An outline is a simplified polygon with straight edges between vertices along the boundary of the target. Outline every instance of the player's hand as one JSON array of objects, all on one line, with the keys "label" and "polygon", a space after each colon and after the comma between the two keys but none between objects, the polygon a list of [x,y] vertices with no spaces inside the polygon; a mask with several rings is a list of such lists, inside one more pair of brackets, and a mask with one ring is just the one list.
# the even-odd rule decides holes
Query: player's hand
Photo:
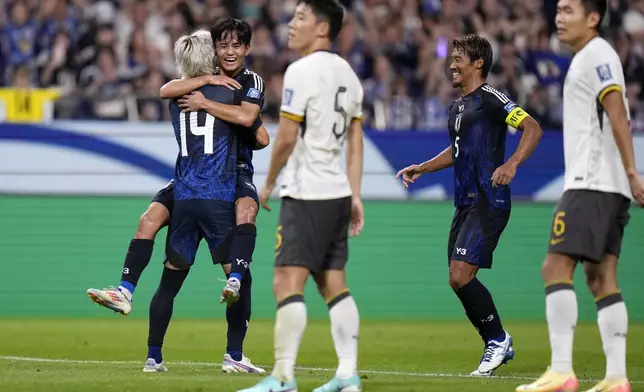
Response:
[{"label": "player's hand", "polygon": [[356,236],[360,234],[364,226],[364,211],[362,203],[360,198],[352,198],[352,210],[351,215],[350,236]]},{"label": "player's hand", "polygon": [[403,186],[408,189],[409,184],[414,182],[423,174],[420,165],[411,165],[403,169],[398,172],[395,178],[397,179],[402,176]]},{"label": "player's hand", "polygon": [[242,87],[240,83],[233,79],[224,75],[208,75],[208,83],[211,85],[217,85],[226,87],[232,90],[241,89]]},{"label": "player's hand", "polygon": [[268,211],[272,211],[268,203],[268,198],[269,200],[270,196],[274,189],[275,185],[265,184],[263,188],[260,190],[259,195],[259,199],[261,207]]},{"label": "player's hand", "polygon": [[632,194],[635,201],[640,207],[644,207],[644,180],[638,175],[629,178],[629,181]]},{"label": "player's hand", "polygon": [[200,91],[195,91],[191,93],[182,97],[177,101],[179,107],[183,109],[183,112],[191,112],[198,111],[203,109],[206,102],[207,101],[205,97]]},{"label": "player's hand", "polygon": [[493,187],[500,186],[504,186],[509,184],[515,176],[518,167],[515,163],[511,162],[506,162],[506,163],[497,168],[493,174],[491,178]]}]

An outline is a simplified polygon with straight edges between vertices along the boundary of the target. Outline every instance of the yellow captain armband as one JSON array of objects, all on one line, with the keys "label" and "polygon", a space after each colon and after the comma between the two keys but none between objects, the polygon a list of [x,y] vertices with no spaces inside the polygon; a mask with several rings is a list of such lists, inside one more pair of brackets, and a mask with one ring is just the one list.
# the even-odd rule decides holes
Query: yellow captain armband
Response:
[{"label": "yellow captain armband", "polygon": [[506,124],[516,129],[517,129],[522,121],[527,117],[529,117],[529,114],[519,107],[516,107],[506,116],[505,121]]},{"label": "yellow captain armband", "polygon": [[363,117],[361,114],[360,116],[356,116],[352,118],[352,121],[358,122],[362,123],[363,119]]},{"label": "yellow captain armband", "polygon": [[598,95],[598,102],[601,103],[605,97],[609,92],[616,91],[620,92],[622,91],[622,87],[618,85],[614,84],[612,84],[602,89]]},{"label": "yellow captain armband", "polygon": [[280,112],[280,116],[285,118],[296,122],[301,123],[304,121],[304,117],[303,116],[299,116],[294,114],[282,111]]}]

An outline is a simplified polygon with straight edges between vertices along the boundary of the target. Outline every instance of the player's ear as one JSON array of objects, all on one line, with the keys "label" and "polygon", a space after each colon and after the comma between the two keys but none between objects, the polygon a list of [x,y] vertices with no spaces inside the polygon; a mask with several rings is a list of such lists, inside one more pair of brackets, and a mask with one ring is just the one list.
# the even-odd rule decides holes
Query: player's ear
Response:
[{"label": "player's ear", "polygon": [[244,51],[244,56],[247,56],[249,52],[251,47],[249,43],[248,45],[245,46]]},{"label": "player's ear", "polygon": [[590,12],[587,17],[587,27],[590,28],[595,28],[599,27],[600,16],[598,12]]},{"label": "player's ear", "polygon": [[318,37],[322,38],[326,37],[330,35],[330,24],[326,21],[320,21],[322,22],[318,22],[316,28]]},{"label": "player's ear", "polygon": [[480,58],[474,61],[474,66],[475,64],[476,69],[482,70],[484,65],[484,60]]}]

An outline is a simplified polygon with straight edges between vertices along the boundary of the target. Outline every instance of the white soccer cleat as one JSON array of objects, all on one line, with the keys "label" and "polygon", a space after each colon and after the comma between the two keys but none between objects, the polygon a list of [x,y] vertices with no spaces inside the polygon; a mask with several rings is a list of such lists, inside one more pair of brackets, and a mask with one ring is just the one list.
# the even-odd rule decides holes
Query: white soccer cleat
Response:
[{"label": "white soccer cleat", "polygon": [[253,365],[247,357],[243,356],[241,361],[236,361],[228,354],[224,354],[224,360],[222,366],[222,371],[226,373],[257,373],[261,374],[265,373],[265,370],[257,366]]},{"label": "white soccer cleat", "polygon": [[132,311],[131,301],[125,294],[118,289],[113,287],[110,287],[105,289],[97,289],[91,288],[87,290],[88,297],[94,302],[102,306],[110,309],[124,316],[128,315]]},{"label": "white soccer cleat", "polygon": [[143,372],[147,373],[162,372],[167,372],[168,370],[166,366],[165,366],[163,362],[159,363],[158,363],[152,358],[148,358],[144,366],[143,371]]},{"label": "white soccer cleat", "polygon": [[220,303],[227,303],[229,306],[235,303],[239,300],[239,294],[241,283],[238,279],[234,278],[229,278],[226,283],[226,285],[222,291],[220,299]]},{"label": "white soccer cleat", "polygon": [[502,341],[489,340],[487,344],[480,362],[478,369],[470,374],[472,376],[480,376],[478,377],[492,376],[495,370],[501,366],[514,358],[513,341],[509,333],[505,332],[505,339]]}]

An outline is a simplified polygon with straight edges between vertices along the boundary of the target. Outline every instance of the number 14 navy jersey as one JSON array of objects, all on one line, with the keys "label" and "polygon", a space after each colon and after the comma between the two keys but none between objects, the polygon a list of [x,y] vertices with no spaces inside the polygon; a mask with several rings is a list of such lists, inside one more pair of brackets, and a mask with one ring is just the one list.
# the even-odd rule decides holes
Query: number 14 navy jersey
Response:
[{"label": "number 14 navy jersey", "polygon": [[[235,202],[237,147],[238,140],[233,125],[217,119],[204,111],[183,113],[175,101],[170,101],[170,111],[176,139],[179,146],[179,152],[175,166],[174,185],[175,200],[217,200]],[[207,99],[224,104],[240,105],[238,94],[225,87],[208,85],[198,89]]]},{"label": "number 14 navy jersey", "polygon": [[516,128],[527,115],[524,111],[505,95],[486,83],[472,92],[452,102],[449,111],[448,127],[452,146],[452,156],[454,163],[455,207],[463,207],[481,202],[496,208],[511,209],[511,194],[509,186],[493,187],[491,179],[495,170],[504,163],[506,136],[508,125]]}]

